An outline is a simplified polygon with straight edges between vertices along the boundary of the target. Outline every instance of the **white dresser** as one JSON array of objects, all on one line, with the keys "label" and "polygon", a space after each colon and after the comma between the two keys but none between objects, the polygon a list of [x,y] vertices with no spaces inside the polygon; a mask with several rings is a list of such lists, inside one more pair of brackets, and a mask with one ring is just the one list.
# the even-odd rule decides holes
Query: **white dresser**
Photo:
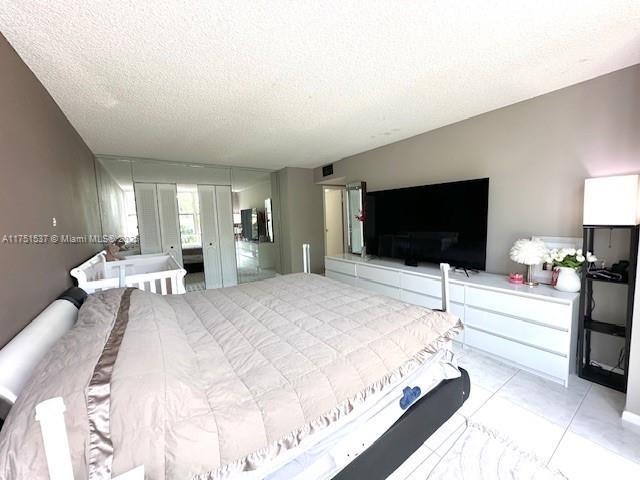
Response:
[{"label": "white dresser", "polygon": [[[578,303],[579,295],[560,292],[546,285],[531,287],[510,284],[505,276],[482,272],[467,276],[463,273],[452,273],[450,277],[451,311],[463,320],[466,330],[456,339],[466,347],[481,350],[531,372],[567,385],[569,375],[575,371],[575,361]],[[401,261],[389,259],[363,260],[357,255],[344,254],[337,256],[325,257],[325,273],[327,277],[428,308],[441,308],[440,272],[437,266],[406,267]]]}]

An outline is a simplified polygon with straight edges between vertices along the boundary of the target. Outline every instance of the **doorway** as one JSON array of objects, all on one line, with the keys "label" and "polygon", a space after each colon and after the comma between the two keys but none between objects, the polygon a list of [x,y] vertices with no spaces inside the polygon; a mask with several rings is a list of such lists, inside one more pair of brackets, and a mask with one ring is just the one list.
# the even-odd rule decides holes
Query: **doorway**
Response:
[{"label": "doorway", "polygon": [[325,255],[330,256],[339,255],[345,252],[344,206],[344,201],[345,189],[342,187],[332,187],[324,186],[323,191],[324,215],[325,241]]}]

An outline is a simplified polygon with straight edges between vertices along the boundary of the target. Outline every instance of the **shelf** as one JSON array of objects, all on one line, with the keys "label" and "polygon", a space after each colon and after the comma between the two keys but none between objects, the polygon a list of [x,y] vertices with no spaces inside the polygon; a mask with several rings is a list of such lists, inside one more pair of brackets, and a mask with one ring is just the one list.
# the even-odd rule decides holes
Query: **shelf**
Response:
[{"label": "shelf", "polygon": [[590,319],[589,317],[585,316],[584,319],[584,328],[588,330],[594,331],[600,333],[620,337],[626,337],[626,330],[625,326],[608,323]]},{"label": "shelf", "polygon": [[[629,353],[631,349],[631,330],[634,301],[636,294],[636,274],[638,255],[638,245],[640,241],[640,226],[622,225],[584,225],[583,234],[583,250],[588,251],[594,251],[596,231],[600,234],[610,230],[616,229],[629,232],[628,277],[622,280],[615,280],[595,277],[596,269],[583,270],[583,287],[580,296],[578,335],[577,342],[578,371],[581,378],[624,392],[626,391],[629,365]],[[594,294],[597,290],[598,297],[614,293],[604,289],[599,289],[594,286],[596,282],[601,284],[605,283],[626,286],[625,316],[619,316],[620,324],[613,324],[592,319],[592,311],[594,303]],[[620,338],[624,344],[624,357],[622,358],[621,369],[614,372],[595,366],[592,361],[592,345],[594,332]]]},{"label": "shelf", "polygon": [[585,229],[608,229],[606,230],[615,229],[633,229],[637,227],[634,225],[583,225],[584,230]]},{"label": "shelf", "polygon": [[625,379],[624,375],[606,370],[592,365],[584,365],[580,377],[590,381],[622,392],[626,392]]},{"label": "shelf", "polygon": [[600,277],[595,277],[588,274],[587,273],[586,279],[590,281],[591,281],[616,284],[626,285],[628,284],[628,280],[618,280],[608,279]]}]

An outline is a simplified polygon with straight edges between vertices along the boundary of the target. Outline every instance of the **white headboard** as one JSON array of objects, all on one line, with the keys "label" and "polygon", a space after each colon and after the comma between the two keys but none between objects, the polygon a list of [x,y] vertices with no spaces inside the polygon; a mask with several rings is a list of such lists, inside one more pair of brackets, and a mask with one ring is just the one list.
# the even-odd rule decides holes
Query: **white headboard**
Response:
[{"label": "white headboard", "polygon": [[0,351],[0,419],[5,417],[8,409],[15,401],[35,367],[58,339],[71,329],[77,319],[78,309],[86,297],[86,293],[75,287],[66,291],[52,303],[42,312],[5,346]]}]

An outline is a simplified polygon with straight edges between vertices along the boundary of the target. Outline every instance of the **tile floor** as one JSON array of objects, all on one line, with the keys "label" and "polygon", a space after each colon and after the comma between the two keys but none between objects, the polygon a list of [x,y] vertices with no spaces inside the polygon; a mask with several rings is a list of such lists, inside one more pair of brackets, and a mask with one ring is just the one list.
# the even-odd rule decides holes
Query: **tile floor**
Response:
[{"label": "tile floor", "polygon": [[469,372],[472,384],[470,398],[459,411],[433,435],[391,476],[391,480],[425,480],[430,472],[464,430],[467,419],[481,423],[509,437],[520,447],[533,453],[552,468],[562,471],[569,479],[588,480],[612,479],[621,480],[640,479],[640,433],[623,426],[620,419],[625,399],[623,394],[572,376],[568,388],[504,364],[479,352],[456,347],[459,364]]}]

